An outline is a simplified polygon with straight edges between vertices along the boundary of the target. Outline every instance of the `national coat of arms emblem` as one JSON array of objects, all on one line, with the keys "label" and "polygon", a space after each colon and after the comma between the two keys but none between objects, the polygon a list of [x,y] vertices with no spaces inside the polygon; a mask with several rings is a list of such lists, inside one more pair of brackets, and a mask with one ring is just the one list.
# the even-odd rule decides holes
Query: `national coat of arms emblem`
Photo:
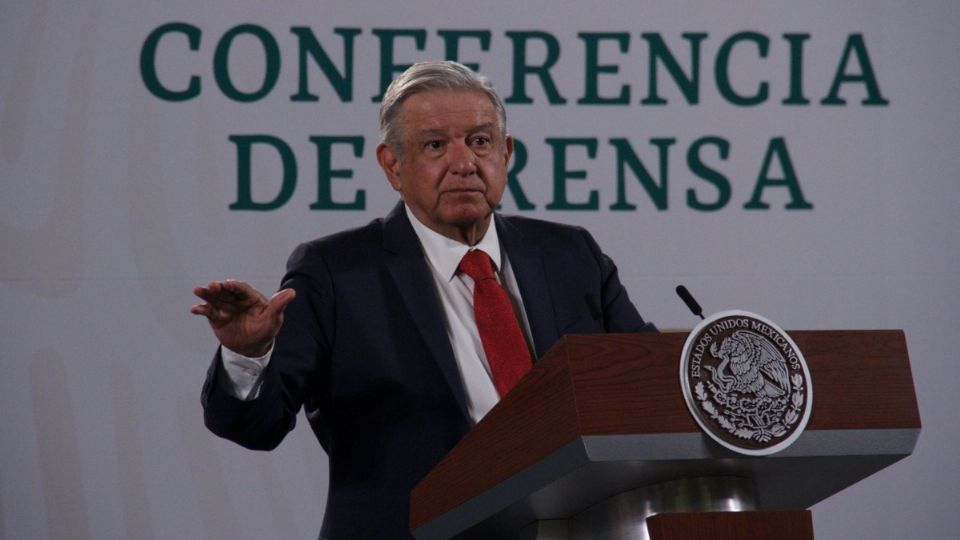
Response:
[{"label": "national coat of arms emblem", "polygon": [[743,311],[724,311],[704,320],[689,334],[683,349],[681,363],[681,385],[688,408],[696,421],[707,434],[727,448],[748,455],[768,455],[782,450],[794,442],[803,431],[812,410],[812,382],[806,362],[800,350],[788,335],[774,323],[758,315]]}]

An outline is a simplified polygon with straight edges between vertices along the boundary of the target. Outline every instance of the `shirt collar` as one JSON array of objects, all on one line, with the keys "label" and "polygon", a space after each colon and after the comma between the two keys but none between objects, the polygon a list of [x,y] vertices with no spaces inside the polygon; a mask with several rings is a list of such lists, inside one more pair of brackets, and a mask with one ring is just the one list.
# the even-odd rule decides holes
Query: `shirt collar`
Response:
[{"label": "shirt collar", "polygon": [[472,247],[442,235],[431,229],[417,219],[408,206],[404,205],[407,216],[423,248],[429,262],[436,271],[447,280],[453,279],[464,255],[471,249],[483,250],[493,261],[495,271],[499,271],[502,267],[502,255],[497,230],[493,219],[485,234],[478,244]]}]

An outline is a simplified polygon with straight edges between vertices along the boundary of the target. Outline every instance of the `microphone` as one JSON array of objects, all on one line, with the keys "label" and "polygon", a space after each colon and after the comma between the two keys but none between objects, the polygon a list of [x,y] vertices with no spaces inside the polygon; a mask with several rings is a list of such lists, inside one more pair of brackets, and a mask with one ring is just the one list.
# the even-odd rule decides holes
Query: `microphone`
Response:
[{"label": "microphone", "polygon": [[676,292],[693,314],[700,317],[702,321],[704,318],[701,306],[697,302],[684,285],[680,285],[676,287]]}]

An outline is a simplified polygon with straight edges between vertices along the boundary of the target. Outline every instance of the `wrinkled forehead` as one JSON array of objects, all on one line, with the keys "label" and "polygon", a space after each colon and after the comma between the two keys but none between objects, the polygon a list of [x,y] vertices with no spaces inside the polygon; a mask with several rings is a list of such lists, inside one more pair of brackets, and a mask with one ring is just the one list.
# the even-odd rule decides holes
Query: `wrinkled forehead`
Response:
[{"label": "wrinkled forehead", "polygon": [[399,123],[402,127],[401,137],[425,130],[461,129],[465,130],[490,129],[500,133],[503,129],[495,105],[486,93],[478,90],[463,90],[431,89],[409,95],[399,106],[398,117]]}]

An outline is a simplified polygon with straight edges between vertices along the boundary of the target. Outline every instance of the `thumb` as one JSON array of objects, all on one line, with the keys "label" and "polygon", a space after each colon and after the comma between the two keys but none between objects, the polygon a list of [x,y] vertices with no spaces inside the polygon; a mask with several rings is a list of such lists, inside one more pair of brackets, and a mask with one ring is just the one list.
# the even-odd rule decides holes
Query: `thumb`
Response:
[{"label": "thumb", "polygon": [[296,292],[292,289],[282,289],[273,295],[268,302],[268,309],[274,317],[280,316],[288,305],[296,297]]}]

